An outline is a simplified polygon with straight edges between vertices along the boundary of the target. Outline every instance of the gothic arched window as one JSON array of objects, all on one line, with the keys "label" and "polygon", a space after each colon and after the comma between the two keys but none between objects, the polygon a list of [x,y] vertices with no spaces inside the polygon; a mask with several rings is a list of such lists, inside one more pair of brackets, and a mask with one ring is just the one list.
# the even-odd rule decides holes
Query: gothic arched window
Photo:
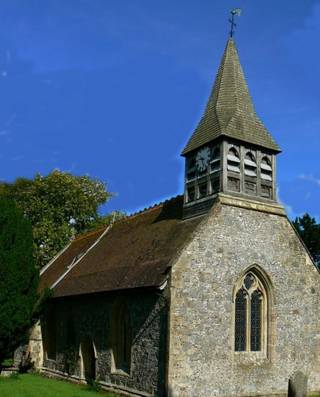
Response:
[{"label": "gothic arched window", "polygon": [[239,352],[243,351],[252,352],[266,351],[268,324],[268,303],[267,292],[262,281],[253,270],[249,271],[242,277],[237,285],[235,292],[235,303],[234,307],[235,313],[235,328],[234,330],[235,334],[234,345],[235,351]]},{"label": "gothic arched window", "polygon": [[244,171],[245,175],[255,177],[257,174],[257,168],[255,156],[251,152],[247,152],[245,156],[244,163]]},{"label": "gothic arched window", "polygon": [[269,181],[272,181],[272,168],[270,159],[266,156],[264,156],[261,161],[261,179]]},{"label": "gothic arched window", "polygon": [[132,334],[131,321],[129,313],[127,307],[124,303],[120,303],[115,305],[112,315],[112,349],[114,365],[114,370],[121,370],[125,372],[130,372],[131,360]]},{"label": "gothic arched window", "polygon": [[231,171],[239,173],[240,171],[240,159],[239,152],[236,147],[233,146],[229,149],[227,157],[227,167],[228,171]]}]

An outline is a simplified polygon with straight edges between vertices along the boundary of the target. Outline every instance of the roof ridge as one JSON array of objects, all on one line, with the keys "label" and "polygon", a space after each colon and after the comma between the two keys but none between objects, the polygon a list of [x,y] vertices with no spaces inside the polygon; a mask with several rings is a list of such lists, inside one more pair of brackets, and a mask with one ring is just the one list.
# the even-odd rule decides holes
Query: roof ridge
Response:
[{"label": "roof ridge", "polygon": [[184,195],[180,194],[160,202],[152,205],[134,213],[129,215],[123,219],[131,219],[137,216],[157,209],[167,203],[171,201],[177,200],[183,196]]},{"label": "roof ridge", "polygon": [[102,225],[104,226],[100,226],[96,229],[90,230],[79,234],[75,236],[75,238],[70,242],[77,241],[78,241],[93,235],[99,232],[103,232],[109,225]]},{"label": "roof ridge", "polygon": [[[143,209],[126,216],[116,221],[116,223],[120,223],[123,221],[130,220],[138,216],[152,211],[157,209],[165,204],[183,197],[183,196],[184,195],[180,194],[173,197],[164,200],[154,204],[148,207],[143,208]],[[82,233],[76,236],[71,242],[78,241],[91,236],[99,232],[103,232],[109,225],[104,225],[96,229]]]}]

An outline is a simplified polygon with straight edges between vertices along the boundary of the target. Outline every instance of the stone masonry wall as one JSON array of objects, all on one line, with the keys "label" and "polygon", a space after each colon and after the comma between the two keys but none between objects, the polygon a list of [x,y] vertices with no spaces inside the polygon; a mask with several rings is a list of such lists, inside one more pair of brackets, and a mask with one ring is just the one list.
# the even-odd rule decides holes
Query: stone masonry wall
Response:
[{"label": "stone masonry wall", "polygon": [[[153,395],[162,396],[164,388],[164,379],[167,317],[166,298],[159,292],[138,292],[133,293],[103,294],[90,296],[76,297],[56,300],[56,316],[57,348],[56,360],[49,360],[44,357],[44,368],[55,371],[61,374],[66,372],[67,334],[71,318],[74,325],[74,331],[77,359],[73,374],[77,378],[82,380],[80,345],[84,337],[88,337],[93,341],[96,353],[96,379],[106,386],[113,386],[118,390],[127,391],[141,395]],[[113,305],[119,298],[125,302],[131,317],[133,336],[131,359],[131,369],[130,374],[112,373],[112,353],[110,343],[111,316]]]},{"label": "stone masonry wall", "polygon": [[28,353],[29,353],[35,369],[39,369],[42,366],[43,362],[43,358],[42,337],[40,321],[38,321],[32,328],[30,334],[28,349]]},{"label": "stone masonry wall", "polygon": [[[172,269],[170,319],[170,338],[168,380],[170,396],[179,397],[246,396],[280,394],[286,394],[289,378],[294,372],[300,370],[309,377],[308,392],[320,391],[320,276],[286,217],[236,206],[224,205],[218,202],[213,207],[209,215],[199,227],[192,241],[187,246]],[[270,323],[268,349],[268,355],[256,353],[234,352],[233,291],[236,282],[246,269],[253,265],[258,265],[270,278],[272,302],[270,312]]]}]

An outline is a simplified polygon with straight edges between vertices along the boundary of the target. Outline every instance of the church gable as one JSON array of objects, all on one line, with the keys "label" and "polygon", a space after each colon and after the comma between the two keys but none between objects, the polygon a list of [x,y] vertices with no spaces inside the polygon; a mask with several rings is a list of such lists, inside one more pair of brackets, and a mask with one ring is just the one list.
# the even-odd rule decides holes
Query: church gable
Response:
[{"label": "church gable", "polygon": [[169,359],[169,385],[173,396],[214,395],[270,395],[275,392],[286,393],[290,375],[299,370],[309,376],[309,390],[320,390],[320,346],[318,341],[319,325],[320,277],[317,270],[286,216],[265,205],[259,208],[250,207],[244,200],[233,199],[232,205],[222,198],[215,202],[208,217],[196,231],[194,240],[190,242],[172,269],[171,280],[170,336]]}]

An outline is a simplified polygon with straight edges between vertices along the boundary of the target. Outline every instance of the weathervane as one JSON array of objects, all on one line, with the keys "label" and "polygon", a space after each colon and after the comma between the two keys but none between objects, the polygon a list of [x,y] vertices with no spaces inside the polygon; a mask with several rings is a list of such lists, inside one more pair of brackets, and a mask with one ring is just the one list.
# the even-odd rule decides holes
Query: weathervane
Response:
[{"label": "weathervane", "polygon": [[241,9],[239,8],[235,8],[230,11],[231,17],[230,19],[229,17],[229,21],[231,25],[230,31],[230,35],[231,39],[233,37],[235,32],[235,28],[237,25],[234,20],[235,18],[235,16],[240,16],[241,14]]}]

